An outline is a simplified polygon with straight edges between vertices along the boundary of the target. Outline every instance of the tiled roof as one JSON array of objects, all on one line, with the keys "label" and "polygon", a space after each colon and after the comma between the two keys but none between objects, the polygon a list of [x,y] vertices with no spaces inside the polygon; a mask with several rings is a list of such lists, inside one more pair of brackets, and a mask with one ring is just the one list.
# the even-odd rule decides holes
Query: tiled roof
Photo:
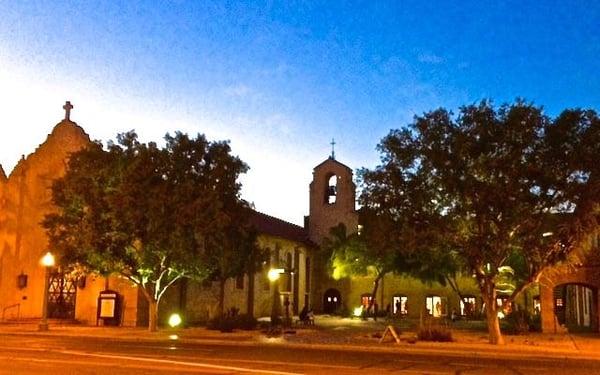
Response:
[{"label": "tiled roof", "polygon": [[300,242],[310,246],[313,246],[308,237],[308,233],[306,229],[302,227],[274,217],[265,214],[257,211],[252,211],[249,221],[259,233],[270,235],[286,239],[292,241]]},{"label": "tiled roof", "polygon": [[315,170],[317,169],[326,163],[333,163],[339,165],[344,168],[350,171],[352,171],[351,168],[342,163],[331,157],[330,157],[326,159],[313,168]]}]

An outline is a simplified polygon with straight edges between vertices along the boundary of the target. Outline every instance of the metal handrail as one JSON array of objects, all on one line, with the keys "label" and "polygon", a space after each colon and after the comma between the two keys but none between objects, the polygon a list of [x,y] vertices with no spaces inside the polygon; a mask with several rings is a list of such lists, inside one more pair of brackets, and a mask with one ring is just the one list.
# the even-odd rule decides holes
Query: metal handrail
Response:
[{"label": "metal handrail", "polygon": [[10,305],[5,307],[2,312],[2,321],[6,320],[5,319],[5,315],[7,310],[17,307],[17,320],[19,320],[20,316],[20,303],[15,303],[17,304]]}]

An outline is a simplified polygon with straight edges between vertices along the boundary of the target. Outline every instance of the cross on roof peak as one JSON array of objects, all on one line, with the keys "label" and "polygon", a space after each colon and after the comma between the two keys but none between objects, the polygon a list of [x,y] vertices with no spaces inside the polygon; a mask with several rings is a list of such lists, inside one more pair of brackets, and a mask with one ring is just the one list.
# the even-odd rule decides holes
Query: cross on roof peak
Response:
[{"label": "cross on roof peak", "polygon": [[335,159],[335,152],[334,147],[336,143],[334,139],[333,137],[330,143],[332,147],[332,152],[330,157],[331,159]]},{"label": "cross on roof peak", "polygon": [[65,105],[62,107],[65,111],[65,120],[70,121],[70,110],[74,108],[70,101],[66,101]]}]

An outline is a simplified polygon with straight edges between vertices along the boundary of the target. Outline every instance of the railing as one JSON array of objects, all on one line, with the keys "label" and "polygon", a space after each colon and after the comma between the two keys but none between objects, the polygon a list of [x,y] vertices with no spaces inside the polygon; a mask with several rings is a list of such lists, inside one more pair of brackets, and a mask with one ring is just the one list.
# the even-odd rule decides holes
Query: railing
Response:
[{"label": "railing", "polygon": [[17,304],[10,305],[5,307],[2,312],[2,321],[5,321],[5,317],[6,313],[8,310],[16,308],[17,312],[17,321],[20,317],[20,303],[15,303]]}]

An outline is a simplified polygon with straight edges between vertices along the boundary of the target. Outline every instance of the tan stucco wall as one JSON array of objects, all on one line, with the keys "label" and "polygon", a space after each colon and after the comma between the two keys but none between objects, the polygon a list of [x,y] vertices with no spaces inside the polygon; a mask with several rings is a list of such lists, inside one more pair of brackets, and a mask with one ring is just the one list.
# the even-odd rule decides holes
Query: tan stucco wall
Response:
[{"label": "tan stucco wall", "polygon": [[[90,142],[89,136],[76,123],[65,120],[56,125],[45,141],[32,154],[20,161],[7,180],[0,176],[0,311],[5,311],[5,319],[28,318],[40,318],[42,314],[42,307],[44,292],[45,269],[40,263],[41,257],[49,250],[47,236],[41,223],[45,216],[53,211],[51,200],[51,186],[54,180],[64,175],[68,158],[71,153],[79,150]],[[104,289],[105,281],[100,276],[87,275],[85,288],[77,288],[75,311],[75,319],[85,324],[96,324],[97,300],[100,291]],[[122,321],[124,325],[136,325],[137,291],[128,281],[117,278],[111,278],[109,284],[110,288],[122,294],[124,313]],[[21,290],[17,286],[17,276],[22,273],[28,276],[27,286]]]},{"label": "tan stucco wall", "polygon": [[[0,181],[0,311],[12,305],[19,304],[21,318],[41,317],[45,270],[39,263],[42,256],[48,249],[48,244],[44,229],[40,225],[45,215],[52,211],[50,187],[54,179],[64,174],[67,158],[70,153],[78,150],[89,142],[89,138],[82,129],[72,122],[64,121],[55,126],[48,138],[34,153],[21,160],[12,172],[7,181]],[[28,275],[28,283],[25,289],[17,289],[17,275],[22,273]],[[8,309],[7,314],[11,314],[16,310]]]},{"label": "tan stucco wall", "polygon": [[[299,263],[291,265],[298,274],[297,284],[293,281],[293,288],[298,288],[298,301],[293,301],[294,293],[289,293],[290,302],[297,303],[299,309],[303,308],[306,282],[305,277],[305,261],[311,250],[304,244],[277,237],[262,234],[258,238],[258,243],[260,247],[270,250],[271,256],[270,267],[284,267],[285,258],[287,253],[292,254],[292,262],[294,262],[294,251],[299,253]],[[186,301],[186,315],[189,322],[194,323],[204,322],[216,316],[219,291],[217,282],[213,283],[208,286],[203,286],[202,283],[189,281],[187,286]],[[266,275],[270,264],[266,264],[262,270],[258,270],[254,276],[255,281],[254,290],[254,316],[259,317],[269,316],[271,312],[274,288],[270,286]],[[224,306],[226,310],[232,307],[240,309],[240,313],[246,313],[247,307],[248,285],[248,277],[247,274],[244,278],[244,289],[237,289],[235,279],[228,279],[225,286],[225,297]],[[166,316],[173,307],[179,305],[178,289],[174,288],[161,306],[162,316]],[[280,289],[282,297],[286,295],[284,285],[286,277],[281,277],[280,282]]]}]

